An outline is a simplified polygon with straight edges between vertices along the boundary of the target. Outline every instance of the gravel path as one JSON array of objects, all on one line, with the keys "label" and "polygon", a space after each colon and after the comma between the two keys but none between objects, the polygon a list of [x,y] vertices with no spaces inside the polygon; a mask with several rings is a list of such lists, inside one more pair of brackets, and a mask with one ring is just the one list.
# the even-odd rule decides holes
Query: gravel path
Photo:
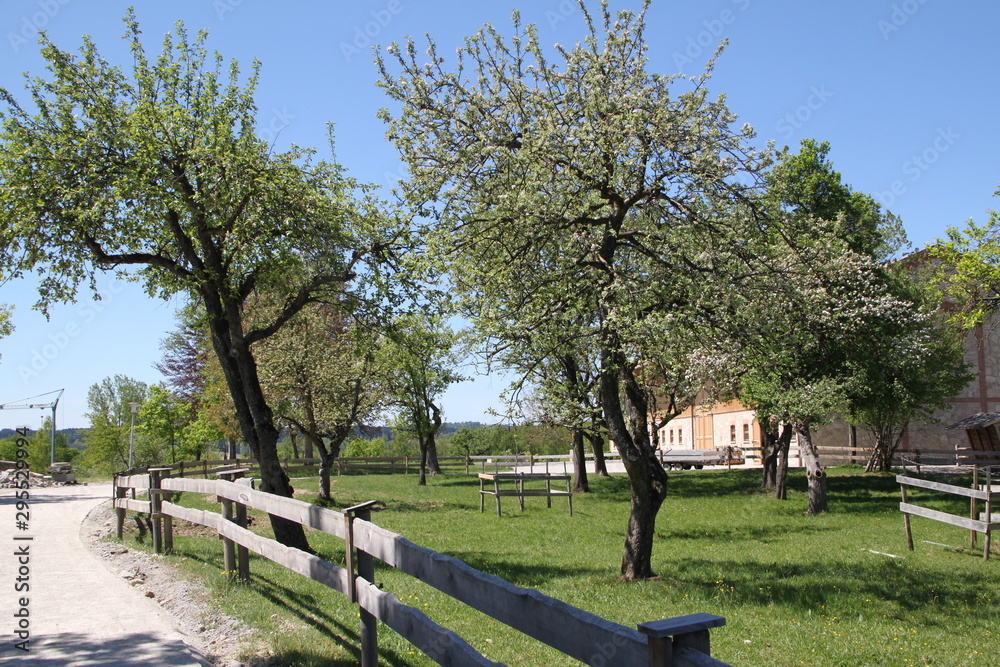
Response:
[{"label": "gravel path", "polygon": [[[109,506],[110,484],[31,488],[26,530],[17,522],[26,518],[19,513],[14,489],[0,491],[0,664],[65,666],[140,665],[145,667],[229,665],[239,642],[253,637],[231,619],[208,614],[201,594],[193,584],[179,580],[160,557],[126,549],[120,545],[99,540],[115,527]],[[27,614],[28,652],[18,649],[19,614]],[[31,589],[19,593],[15,588],[26,585]]]}]

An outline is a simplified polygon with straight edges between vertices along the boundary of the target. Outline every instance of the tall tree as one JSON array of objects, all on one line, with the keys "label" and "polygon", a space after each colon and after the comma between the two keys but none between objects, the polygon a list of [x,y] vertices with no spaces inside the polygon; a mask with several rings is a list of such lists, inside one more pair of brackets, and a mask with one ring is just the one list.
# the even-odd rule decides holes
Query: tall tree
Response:
[{"label": "tall tree", "polygon": [[910,422],[916,420],[935,422],[934,411],[946,407],[948,399],[959,394],[974,378],[963,361],[965,332],[946,320],[947,316],[940,311],[937,290],[932,286],[915,284],[903,262],[892,277],[896,292],[906,294],[916,305],[912,317],[902,321],[872,322],[873,333],[862,342],[863,352],[851,360],[851,375],[848,385],[848,404],[845,416],[851,423],[865,426],[872,437],[873,450],[865,469],[889,472],[895,453]]},{"label": "tall tree", "polygon": [[[1000,309],[1000,213],[992,209],[985,223],[979,224],[972,220],[967,221],[964,228],[952,227],[947,228],[947,237],[926,250],[930,260],[922,274],[939,289],[939,299],[950,307],[950,320],[965,330],[984,323]],[[1000,187],[993,193],[1000,198]]]},{"label": "tall tree", "polygon": [[205,391],[206,377],[206,367],[213,350],[209,332],[205,318],[199,311],[197,303],[188,303],[177,315],[178,327],[162,341],[163,359],[153,365],[165,378],[165,383],[174,395],[190,406],[190,419],[194,419]]},{"label": "tall tree", "polygon": [[508,39],[488,25],[466,40],[450,70],[432,41],[426,59],[417,55],[417,45],[393,46],[379,62],[382,88],[402,107],[398,113],[382,112],[411,176],[402,186],[409,201],[433,218],[426,235],[433,257],[451,267],[450,280],[466,314],[501,346],[532,332],[555,341],[570,322],[593,319],[601,371],[599,393],[608,432],[622,454],[633,494],[621,570],[627,580],[650,577],[655,518],[666,495],[667,477],[650,444],[648,395],[638,376],[648,342],[707,327],[726,313],[734,293],[750,296],[766,254],[754,204],[767,158],[751,148],[752,129],[734,127],[735,118],[722,99],[710,100],[707,89],[708,72],[693,80],[650,72],[644,34],[646,9],[612,15],[604,4],[595,18],[583,2],[579,3],[590,33],[574,47],[556,46],[556,61],[548,60],[534,26],[523,26],[514,13],[515,36]]},{"label": "tall tree", "polygon": [[457,372],[460,356],[457,346],[458,337],[442,320],[440,316],[418,313],[398,316],[387,330],[387,340],[382,352],[385,364],[396,369],[393,382],[393,405],[397,411],[396,429],[417,439],[420,458],[418,484],[425,485],[427,474],[436,475],[441,473],[437,455],[436,436],[444,421],[440,397],[450,385],[463,379]]},{"label": "tall tree", "polygon": [[[191,39],[182,24],[165,37],[160,55],[148,58],[132,12],[125,19],[132,60],[130,73],[104,60],[88,37],[77,55],[59,49],[43,35],[41,51],[50,71],[48,78],[28,78],[26,87],[35,109],[25,108],[8,90],[1,90],[3,127],[0,137],[0,206],[7,224],[0,233],[0,261],[14,278],[34,269],[45,270],[39,287],[40,307],[74,298],[81,284],[94,288],[97,271],[111,271],[142,283],[150,296],[186,295],[204,308],[213,348],[232,398],[241,433],[261,466],[262,490],[290,497],[293,489],[277,458],[278,431],[261,387],[251,346],[271,336],[307,304],[356,280],[374,249],[383,247],[379,215],[367,214],[354,198],[355,185],[336,164],[313,162],[311,152],[296,148],[278,153],[256,134],[257,108],[254,99],[260,64],[242,81],[238,64],[207,53],[205,31]],[[271,321],[244,327],[244,302],[259,289],[281,295],[284,306]],[[301,525],[271,516],[275,537],[286,545],[308,549]],[[286,275],[302,278],[289,285]]]},{"label": "tall tree", "polygon": [[[106,472],[120,471],[129,468],[129,454],[133,416],[130,403],[144,404],[148,394],[148,388],[145,383],[126,376],[118,375],[106,378],[89,388],[87,398],[88,411],[86,415],[90,422],[90,429],[85,438],[86,450],[85,459],[87,464]],[[163,462],[133,457],[133,465],[141,466]],[[141,421],[136,421],[136,427],[141,429]]]},{"label": "tall tree", "polygon": [[186,428],[193,422],[190,418],[191,405],[170,392],[160,385],[151,385],[149,389],[147,398],[141,407],[137,418],[140,424],[139,431],[141,436],[160,445],[157,449],[163,452],[163,456],[158,463],[173,463],[190,458],[184,444]]},{"label": "tall tree", "polygon": [[375,348],[378,342],[366,338],[363,330],[335,305],[315,304],[304,309],[281,331],[259,347],[258,356],[267,394],[280,418],[290,424],[305,436],[308,452],[313,449],[320,454],[320,499],[330,500],[330,473],[341,447],[354,430],[381,413],[388,402],[388,373],[379,363]]},{"label": "tall tree", "polygon": [[797,153],[792,153],[787,145],[779,154],[775,166],[767,175],[768,190],[767,198],[777,212],[803,220],[823,221],[830,233],[845,243],[848,250],[882,261],[888,260],[908,244],[901,220],[885,209],[871,196],[857,191],[843,181],[841,173],[835,170],[832,162],[829,158],[830,144],[812,139],[803,139]]},{"label": "tall tree", "polygon": [[[845,183],[829,158],[830,143],[806,139],[801,142],[799,152],[793,154],[787,145],[777,156],[777,162],[767,175],[767,193],[765,197],[772,218],[785,221],[774,227],[775,233],[783,234],[793,246],[803,246],[811,242],[827,243],[826,237],[834,237],[838,249],[877,261],[886,261],[907,243],[899,218],[882,208],[872,197],[855,191]],[[763,431],[762,452],[763,488],[774,488],[777,499],[785,499],[788,451],[794,426],[792,422],[781,422],[790,416],[781,410],[776,413],[770,399],[758,405],[758,419]],[[785,304],[774,303],[777,298],[798,298],[779,289],[763,304],[763,308],[784,308]],[[828,260],[831,255],[809,252],[802,256],[815,266]],[[790,375],[779,381],[774,374],[775,368],[760,369],[780,386],[795,381]],[[772,362],[765,355],[757,360],[768,367]],[[795,346],[794,338],[775,342],[780,346],[785,343]],[[810,316],[802,307],[800,315]],[[815,276],[822,275],[821,267]]]}]

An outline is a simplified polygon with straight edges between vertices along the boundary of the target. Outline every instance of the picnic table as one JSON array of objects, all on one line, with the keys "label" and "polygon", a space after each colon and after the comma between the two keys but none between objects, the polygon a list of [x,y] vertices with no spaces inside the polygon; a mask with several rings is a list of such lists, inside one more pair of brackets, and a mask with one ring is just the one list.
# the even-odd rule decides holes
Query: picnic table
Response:
[{"label": "picnic table", "polygon": [[[551,497],[556,496],[567,496],[569,515],[572,516],[572,504],[571,475],[567,473],[559,474],[547,473],[494,472],[478,474],[480,482],[480,511],[485,512],[485,495],[493,495],[496,499],[496,506],[497,516],[501,516],[501,506],[500,497],[505,496],[518,496],[520,509],[524,511],[524,497],[529,496],[546,496],[547,506],[551,508]],[[545,481],[545,488],[525,488],[525,482],[536,482]],[[557,490],[552,488],[552,482],[566,481],[566,490]],[[513,482],[513,488],[500,488],[502,483]],[[492,482],[492,488],[487,487],[487,482]]]}]

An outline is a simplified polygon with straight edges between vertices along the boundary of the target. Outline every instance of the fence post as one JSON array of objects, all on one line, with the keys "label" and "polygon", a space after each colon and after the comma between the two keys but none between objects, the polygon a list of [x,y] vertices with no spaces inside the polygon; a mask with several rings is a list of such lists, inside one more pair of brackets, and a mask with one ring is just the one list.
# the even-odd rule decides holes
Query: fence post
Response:
[{"label": "fence post", "polygon": [[[903,514],[905,531],[908,551],[914,551],[914,547],[911,528],[910,515],[905,512]],[[906,485],[901,483],[901,499],[903,504],[907,504],[907,498]]]},{"label": "fence post", "polygon": [[[126,510],[122,507],[116,507],[116,535],[120,541],[123,537],[123,530],[126,513]],[[127,489],[123,487],[119,487],[118,484],[119,475],[115,474],[114,481],[115,486],[114,491],[114,499],[124,499],[127,493]]]},{"label": "fence post", "polygon": [[162,535],[162,501],[160,491],[161,473],[170,471],[171,468],[148,468],[149,482],[150,515],[152,522],[152,540],[154,553],[159,554],[163,552]]},{"label": "fence post", "polygon": [[674,654],[677,649],[692,649],[710,657],[710,646],[709,629],[726,625],[726,618],[705,613],[697,613],[684,616],[639,624],[637,629],[648,637],[648,667],[674,667]]},{"label": "fence post", "polygon": [[[346,563],[349,579],[349,598],[351,602],[358,602],[354,567],[355,561],[357,565],[357,577],[374,584],[374,558],[369,554],[361,550],[354,550],[353,523],[355,518],[370,522],[372,508],[377,501],[370,501],[343,510],[346,524],[345,539]],[[361,667],[378,667],[377,619],[363,607],[360,610],[360,625]]]},{"label": "fence post", "polygon": [[[235,543],[227,538],[223,537],[223,568],[225,575],[230,576],[236,570]],[[232,501],[217,495],[217,497],[221,504],[223,519],[229,521],[233,521],[233,510]],[[224,473],[216,473],[218,477],[223,477]]]},{"label": "fence post", "polygon": [[983,561],[985,562],[989,560],[991,544],[991,530],[990,525],[992,522],[992,487],[990,483],[990,478],[988,475],[987,489],[989,489],[987,497],[985,501],[985,520],[987,525],[984,537],[984,542]]},{"label": "fence post", "polygon": [[[224,541],[224,567],[226,572],[236,572],[239,579],[245,582],[249,582],[249,553],[247,548],[223,537]],[[235,502],[219,497],[222,504],[224,518],[243,528],[247,528],[247,512],[245,503]],[[233,469],[217,472],[216,475],[224,481],[232,482],[243,477],[247,471],[243,469]]]}]

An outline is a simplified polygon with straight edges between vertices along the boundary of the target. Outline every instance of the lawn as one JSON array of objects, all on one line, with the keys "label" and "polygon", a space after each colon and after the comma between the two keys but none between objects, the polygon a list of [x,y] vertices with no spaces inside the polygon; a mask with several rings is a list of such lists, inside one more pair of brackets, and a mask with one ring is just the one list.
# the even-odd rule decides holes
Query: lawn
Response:
[{"label": "lawn", "polygon": [[[805,479],[801,471],[792,471],[789,500],[780,503],[759,490],[759,470],[671,472],[667,500],[658,517],[654,555],[655,581],[622,582],[617,579],[627,517],[629,492],[625,475],[591,480],[593,493],[574,497],[572,518],[558,497],[548,510],[543,498],[527,498],[525,512],[518,511],[516,499],[504,498],[504,516],[497,518],[488,498],[487,512],[479,513],[478,482],[474,475],[448,475],[418,487],[415,475],[346,476],[333,478],[334,508],[377,499],[384,507],[372,520],[420,545],[457,557],[475,567],[626,625],[697,612],[709,612],[727,618],[727,626],[712,631],[713,656],[735,666],[780,665],[1000,665],[1000,554],[983,564],[980,549],[968,549],[968,531],[913,517],[915,552],[906,551],[897,485],[892,476],[871,475],[847,468],[830,470],[830,513],[806,517]],[[283,665],[348,665],[357,663],[358,612],[342,596],[254,556],[251,560],[252,584],[232,584],[221,573],[221,546],[216,538],[177,536],[172,560],[209,584],[223,610],[241,616],[263,633]],[[455,631],[492,660],[512,665],[567,665],[578,664],[408,577],[383,566],[376,571],[378,585]],[[431,662],[383,626],[379,643],[385,665],[425,665]],[[967,516],[968,501],[951,501],[931,492],[910,491],[910,501]],[[313,548],[334,563],[344,563],[343,543],[331,537],[310,533]],[[297,498],[314,500],[317,479],[296,479]],[[214,507],[206,496],[183,494],[181,505]],[[256,516],[254,528],[267,533],[266,517]]]}]

